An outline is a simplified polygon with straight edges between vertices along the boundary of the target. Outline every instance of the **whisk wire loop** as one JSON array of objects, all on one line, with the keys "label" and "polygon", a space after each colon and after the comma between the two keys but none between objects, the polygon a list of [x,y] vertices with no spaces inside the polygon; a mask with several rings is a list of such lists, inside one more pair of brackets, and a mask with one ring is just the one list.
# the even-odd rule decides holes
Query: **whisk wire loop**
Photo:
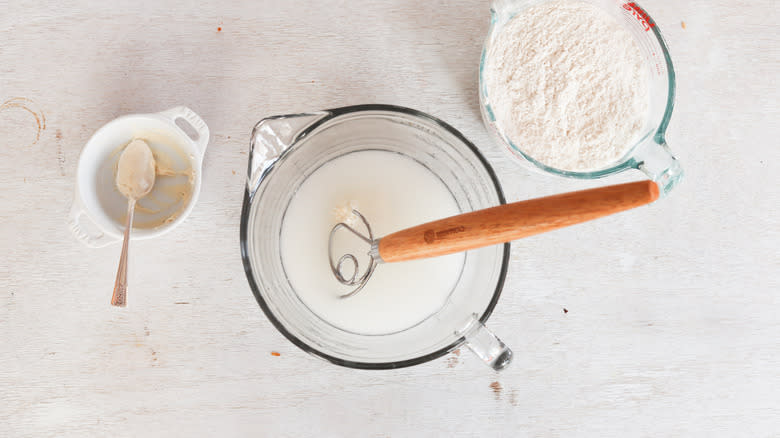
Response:
[{"label": "whisk wire loop", "polygon": [[[353,254],[344,254],[337,258],[334,255],[334,242],[337,231],[344,229],[350,232],[368,244],[373,248],[375,244],[373,233],[369,223],[365,217],[356,210],[352,209],[352,213],[362,221],[368,233],[368,237],[348,224],[341,222],[335,225],[330,231],[328,246],[329,260],[331,271],[339,282],[347,286],[354,287],[350,292],[341,296],[341,298],[346,298],[354,295],[361,291],[364,287],[373,273],[379,261],[368,249],[369,264],[368,268],[360,275],[360,268],[358,260]],[[348,260],[352,267],[351,275],[344,275],[345,264]]]}]

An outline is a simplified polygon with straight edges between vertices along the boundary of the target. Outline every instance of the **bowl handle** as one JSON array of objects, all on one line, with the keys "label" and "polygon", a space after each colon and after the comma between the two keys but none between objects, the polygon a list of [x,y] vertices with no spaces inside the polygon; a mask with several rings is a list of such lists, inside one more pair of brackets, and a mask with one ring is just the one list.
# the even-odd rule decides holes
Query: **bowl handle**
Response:
[{"label": "bowl handle", "polygon": [[306,134],[308,129],[323,119],[332,115],[327,111],[275,116],[261,120],[254,126],[250,140],[249,161],[247,177],[247,190],[251,198],[254,194],[265,172],[278,160],[280,156]]},{"label": "bowl handle", "polygon": [[[68,218],[68,225],[72,233],[76,238],[87,246],[93,248],[98,248],[106,246],[118,240],[101,231],[90,217],[86,213],[83,203],[77,194],[74,198]],[[90,223],[88,227],[82,225],[82,220],[85,216]]]},{"label": "bowl handle", "polygon": [[[189,108],[182,106],[178,106],[158,113],[161,116],[171,121],[189,138],[196,144],[197,149],[200,153],[201,160],[209,141],[210,132],[208,127],[201,117]],[[181,119],[188,124],[197,135],[193,136],[189,134],[176,123]]]},{"label": "bowl handle", "polygon": [[485,363],[496,371],[500,371],[505,368],[511,363],[513,355],[512,350],[508,347],[478,319],[476,313],[471,323],[468,328],[464,331],[465,341],[465,345]]}]

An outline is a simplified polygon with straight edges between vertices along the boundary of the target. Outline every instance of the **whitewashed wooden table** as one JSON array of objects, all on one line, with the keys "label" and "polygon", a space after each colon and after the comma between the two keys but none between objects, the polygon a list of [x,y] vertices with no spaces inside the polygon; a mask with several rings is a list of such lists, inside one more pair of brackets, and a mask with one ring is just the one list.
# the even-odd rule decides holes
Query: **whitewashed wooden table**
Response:
[{"label": "whitewashed wooden table", "polygon": [[[678,98],[668,137],[688,177],[669,198],[650,207],[524,241],[513,246],[511,274],[490,326],[515,350],[516,360],[505,372],[496,375],[466,351],[411,368],[373,373],[336,367],[303,353],[283,338],[261,313],[245,280],[238,245],[238,227],[250,128],[264,116],[362,103],[392,103],[423,110],[450,122],[483,150],[498,172],[509,198],[514,200],[640,178],[634,173],[588,184],[528,173],[489,141],[478,114],[476,67],[488,21],[487,1],[203,1],[0,1],[0,104],[0,229],[0,436],[298,436],[615,436],[777,436],[780,432],[780,119],[779,115],[780,33],[776,1],[648,1],[646,6],[668,38],[678,74]],[[184,225],[159,239],[132,244],[129,308],[116,310],[108,305],[120,248],[86,249],[72,238],[66,225],[80,149],[97,128],[119,115],[161,110],[185,104],[203,116],[212,131],[200,201]]]}]

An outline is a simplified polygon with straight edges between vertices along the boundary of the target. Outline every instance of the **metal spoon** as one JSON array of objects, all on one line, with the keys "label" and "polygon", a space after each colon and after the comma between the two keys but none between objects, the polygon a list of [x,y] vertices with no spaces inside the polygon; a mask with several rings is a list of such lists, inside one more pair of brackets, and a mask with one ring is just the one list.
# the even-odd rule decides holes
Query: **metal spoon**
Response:
[{"label": "metal spoon", "polygon": [[155,180],[155,161],[147,142],[135,138],[123,151],[119,159],[116,180],[117,189],[128,199],[128,210],[122,250],[110,305],[122,307],[126,307],[128,243],[133,221],[136,202],[145,196],[152,190]]}]

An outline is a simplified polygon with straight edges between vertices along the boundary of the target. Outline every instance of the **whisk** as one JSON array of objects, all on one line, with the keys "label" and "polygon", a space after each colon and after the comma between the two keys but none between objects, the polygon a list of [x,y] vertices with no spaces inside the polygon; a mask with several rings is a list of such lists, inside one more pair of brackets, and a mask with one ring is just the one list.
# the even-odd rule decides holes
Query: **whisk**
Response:
[{"label": "whisk", "polygon": [[[366,231],[362,232],[344,222],[337,223],[330,232],[328,248],[330,267],[337,281],[353,289],[340,297],[345,298],[353,296],[364,288],[379,264],[406,261],[440,256],[507,242],[595,219],[651,203],[659,198],[659,189],[653,181],[643,181],[574,192],[512,203],[437,220],[395,232],[379,239],[375,239],[368,220],[356,209],[351,212],[359,219]],[[361,275],[357,257],[349,253],[336,257],[334,253],[335,240],[340,230],[352,233],[368,245],[369,265]],[[351,274],[344,274],[349,269],[347,264],[351,265]]]}]

